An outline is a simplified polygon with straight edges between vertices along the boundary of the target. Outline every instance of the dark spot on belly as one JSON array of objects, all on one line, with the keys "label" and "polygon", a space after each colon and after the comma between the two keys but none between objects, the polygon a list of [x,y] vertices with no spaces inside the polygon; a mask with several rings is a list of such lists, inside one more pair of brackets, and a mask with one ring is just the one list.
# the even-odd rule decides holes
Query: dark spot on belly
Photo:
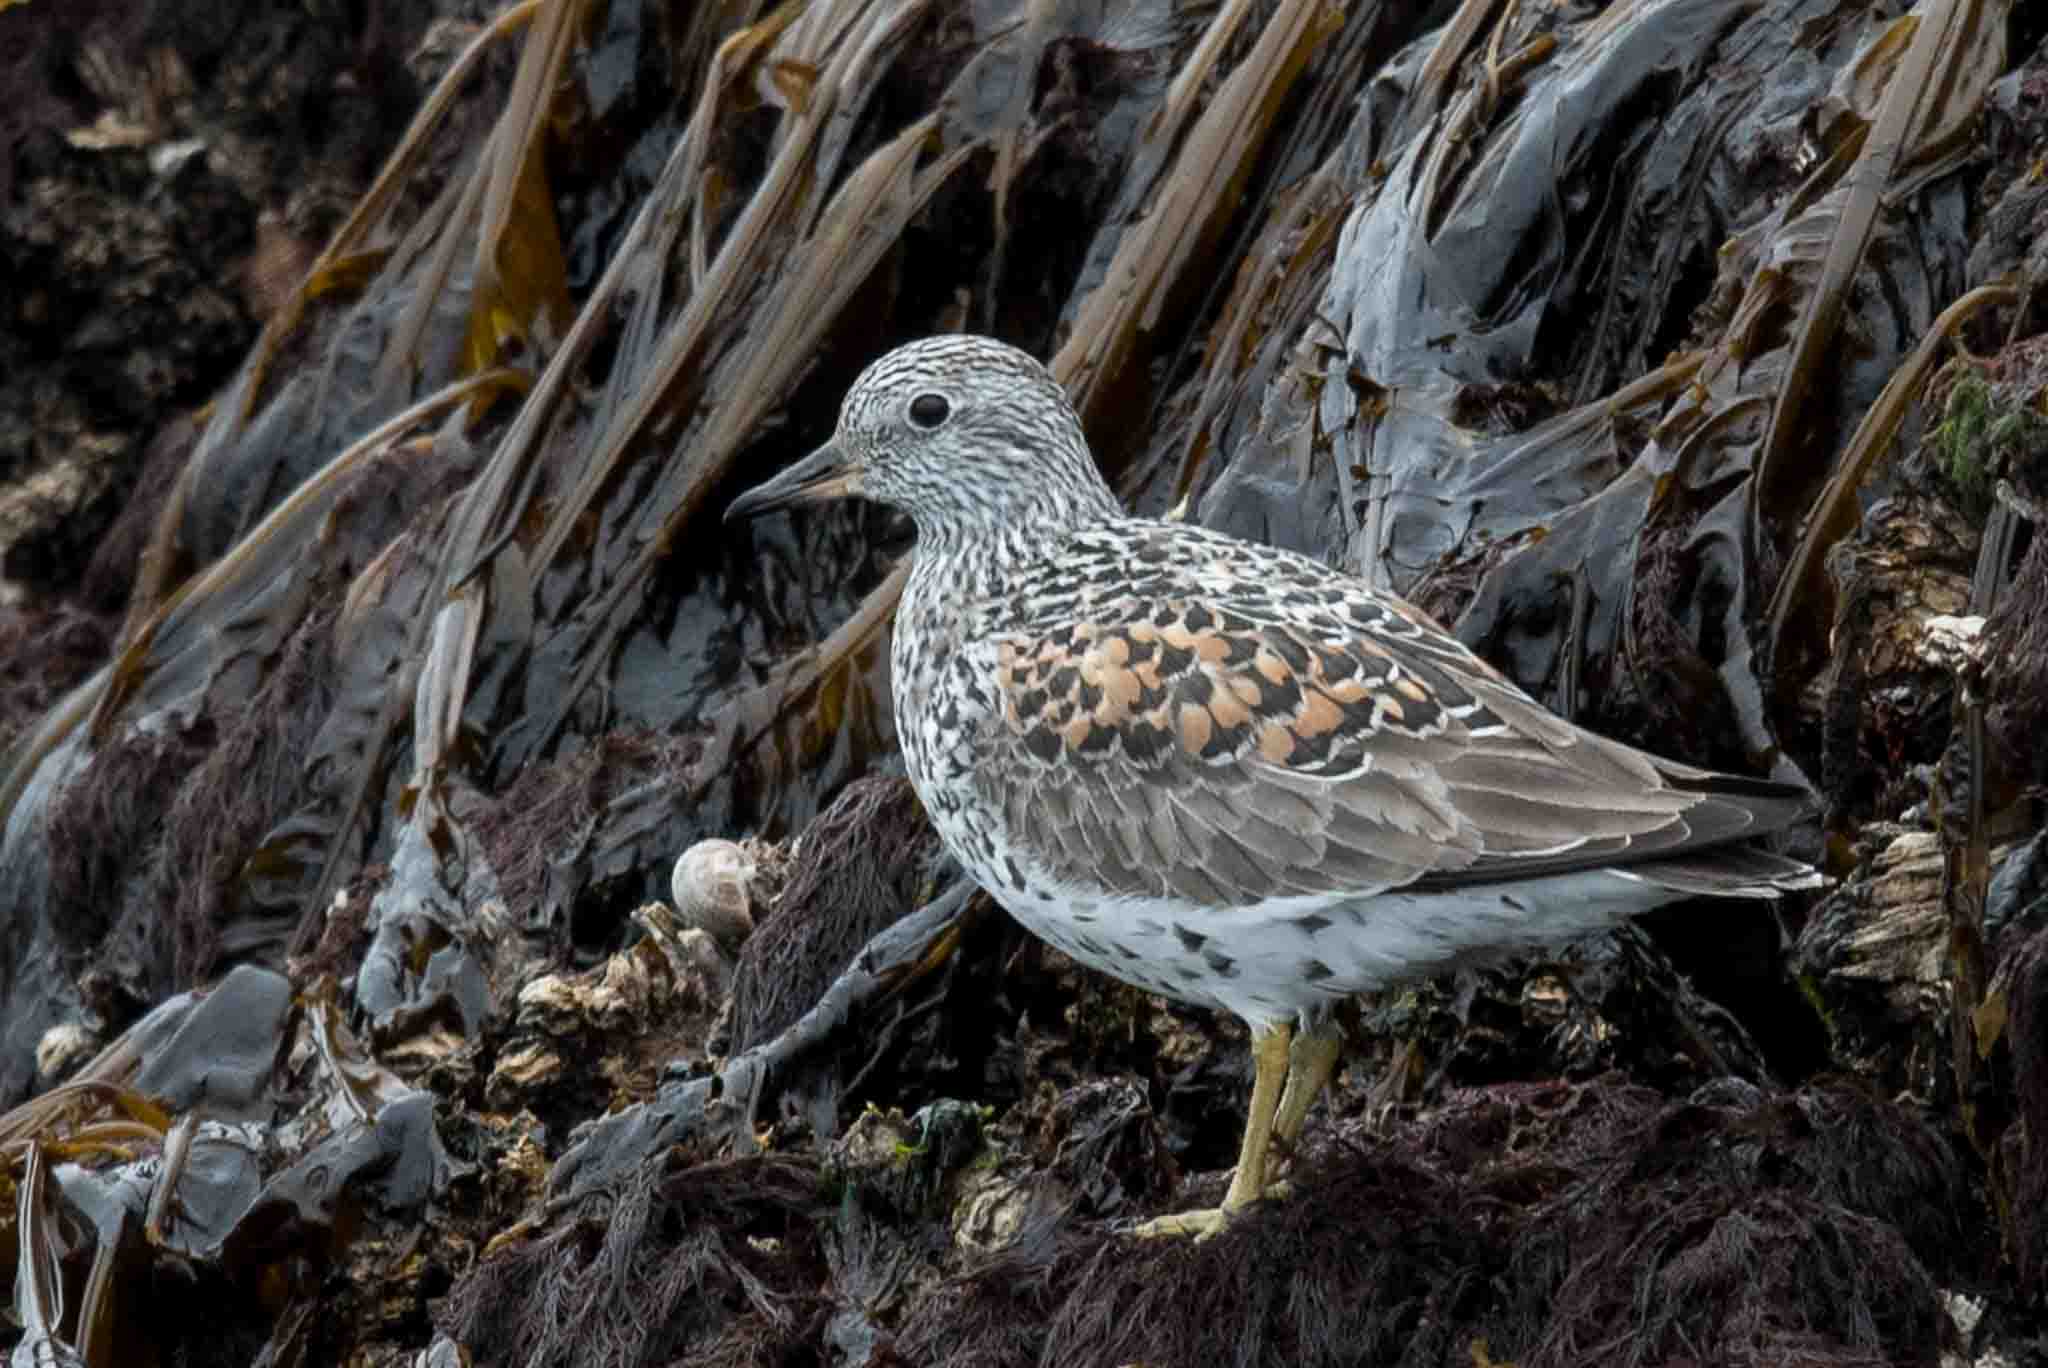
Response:
[{"label": "dark spot on belly", "polygon": [[1213,950],[1204,953],[1204,961],[1212,971],[1220,977],[1227,980],[1235,977],[1237,973],[1234,960],[1230,957]]},{"label": "dark spot on belly", "polygon": [[1303,961],[1301,967],[1301,974],[1307,982],[1319,982],[1334,977],[1334,972],[1331,967],[1319,960],[1311,958]]},{"label": "dark spot on belly", "polygon": [[1294,925],[1309,936],[1313,936],[1332,925],[1331,919],[1319,914],[1308,914],[1294,919]]},{"label": "dark spot on belly", "polygon": [[1207,941],[1208,937],[1176,923],[1173,929],[1185,949],[1191,953],[1199,952]]}]

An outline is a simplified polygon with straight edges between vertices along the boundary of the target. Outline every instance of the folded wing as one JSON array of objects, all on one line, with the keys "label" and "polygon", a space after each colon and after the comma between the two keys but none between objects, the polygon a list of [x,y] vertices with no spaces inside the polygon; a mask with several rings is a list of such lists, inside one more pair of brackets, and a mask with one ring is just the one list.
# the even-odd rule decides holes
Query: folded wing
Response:
[{"label": "folded wing", "polygon": [[1682,767],[1587,732],[1551,714],[1409,605],[1294,557],[1279,576],[1214,564],[1245,544],[1203,540],[1204,573],[1165,584],[1156,568],[1140,594],[1098,594],[999,640],[994,705],[977,747],[1001,757],[981,770],[984,802],[1003,813],[1007,838],[1054,880],[1136,896],[1174,895],[1216,905],[1244,905],[1287,894],[1369,894],[1400,886],[1442,887],[1609,866],[1690,892],[1767,893],[1811,874],[1795,862],[1729,845],[1795,822],[1808,805],[1802,790]]}]

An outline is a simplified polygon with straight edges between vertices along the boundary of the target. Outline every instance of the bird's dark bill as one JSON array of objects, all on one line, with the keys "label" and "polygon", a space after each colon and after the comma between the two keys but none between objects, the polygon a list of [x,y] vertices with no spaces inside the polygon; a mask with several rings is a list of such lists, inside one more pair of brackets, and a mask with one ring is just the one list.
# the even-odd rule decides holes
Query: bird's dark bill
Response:
[{"label": "bird's dark bill", "polygon": [[814,502],[857,494],[859,490],[854,471],[845,466],[837,447],[828,443],[768,481],[740,495],[727,509],[724,520],[731,522],[800,503]]}]

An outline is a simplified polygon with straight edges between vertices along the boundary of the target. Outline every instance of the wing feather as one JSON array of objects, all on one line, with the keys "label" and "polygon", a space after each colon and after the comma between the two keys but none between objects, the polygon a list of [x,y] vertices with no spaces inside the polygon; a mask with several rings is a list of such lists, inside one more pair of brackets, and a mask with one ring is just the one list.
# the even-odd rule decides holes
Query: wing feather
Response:
[{"label": "wing feather", "polygon": [[996,642],[995,703],[975,740],[983,802],[1003,815],[1006,839],[1057,880],[1108,892],[1242,905],[1285,894],[1339,892],[1366,895],[1410,884],[1444,886],[1685,857],[1686,878],[1698,883],[1703,850],[1787,826],[1806,811],[1802,790],[1679,766],[1583,730],[1549,712],[1412,607],[1298,557],[1273,570],[1274,552],[1183,528],[1161,527],[1146,535],[1194,540],[1202,573],[1174,571],[1186,548],[1156,558],[1146,592],[1059,597],[1059,615],[1006,628]]}]

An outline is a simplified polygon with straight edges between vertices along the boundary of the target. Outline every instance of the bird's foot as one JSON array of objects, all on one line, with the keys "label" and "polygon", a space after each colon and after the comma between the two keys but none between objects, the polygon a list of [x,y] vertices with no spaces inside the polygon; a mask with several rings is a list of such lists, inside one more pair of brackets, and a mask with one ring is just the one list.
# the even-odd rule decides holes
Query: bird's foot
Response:
[{"label": "bird's foot", "polygon": [[1158,1217],[1141,1223],[1131,1231],[1137,1238],[1150,1239],[1191,1236],[1198,1244],[1212,1238],[1227,1226],[1231,1214],[1219,1206]]},{"label": "bird's foot", "polygon": [[1282,1181],[1266,1185],[1259,1197],[1233,1203],[1227,1198],[1222,1206],[1166,1215],[1139,1224],[1131,1231],[1136,1237],[1146,1239],[1192,1236],[1195,1243],[1203,1243],[1222,1232],[1238,1212],[1258,1200],[1282,1200],[1290,1194],[1290,1184]]},{"label": "bird's foot", "polygon": [[1198,1244],[1219,1234],[1239,1211],[1256,1201],[1285,1199],[1290,1189],[1285,1181],[1266,1182],[1270,1163],[1290,1159],[1308,1108],[1324,1086],[1337,1059],[1342,1037],[1325,1026],[1297,1035],[1292,1026],[1284,1023],[1261,1030],[1254,1038],[1255,1080],[1244,1136],[1230,1186],[1220,1206],[1157,1218],[1137,1226],[1133,1232],[1142,1239],[1192,1235]]}]

